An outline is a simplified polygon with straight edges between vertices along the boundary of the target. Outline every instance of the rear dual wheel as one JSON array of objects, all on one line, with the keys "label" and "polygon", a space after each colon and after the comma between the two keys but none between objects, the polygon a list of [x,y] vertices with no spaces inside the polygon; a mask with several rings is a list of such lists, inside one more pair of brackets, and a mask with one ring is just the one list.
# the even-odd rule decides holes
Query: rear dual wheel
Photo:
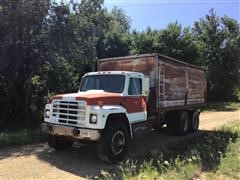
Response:
[{"label": "rear dual wheel", "polygon": [[167,117],[167,127],[168,127],[176,134],[180,136],[186,135],[189,132],[195,132],[198,130],[199,124],[199,112],[196,110],[192,112],[190,111],[186,111],[172,112],[171,111]]},{"label": "rear dual wheel", "polygon": [[190,132],[194,132],[198,131],[199,125],[199,114],[200,114],[198,110],[194,110],[196,111],[193,111],[191,115],[192,115],[191,118],[191,120],[189,126],[189,130]]},{"label": "rear dual wheel", "polygon": [[175,127],[176,133],[176,134],[182,136],[182,135],[186,135],[188,131],[189,125],[190,120],[189,115],[187,111],[183,111],[179,113],[178,118],[176,124],[176,129]]}]

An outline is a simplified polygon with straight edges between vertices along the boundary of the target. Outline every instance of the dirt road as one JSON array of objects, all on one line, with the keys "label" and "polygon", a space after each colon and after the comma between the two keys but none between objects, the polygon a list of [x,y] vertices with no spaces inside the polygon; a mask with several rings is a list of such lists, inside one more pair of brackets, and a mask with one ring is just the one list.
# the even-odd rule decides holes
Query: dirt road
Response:
[{"label": "dirt road", "polygon": [[[82,179],[85,177],[95,178],[100,173],[102,169],[111,169],[115,166],[102,163],[97,156],[95,144],[87,145],[76,145],[67,151],[61,152],[57,152],[48,147],[47,144],[35,144],[37,145],[17,146],[0,149],[0,180],[11,179],[11,180],[18,179],[65,179]],[[144,133],[138,136],[131,141],[128,153],[126,158],[130,158],[142,155],[167,143],[185,138],[191,137],[193,135],[188,135],[185,137],[177,137],[169,134],[165,128],[161,132],[151,131],[153,132]],[[200,129],[205,130],[212,130],[230,121],[236,120],[240,120],[240,110],[236,111],[216,112],[206,112],[201,114]]]}]

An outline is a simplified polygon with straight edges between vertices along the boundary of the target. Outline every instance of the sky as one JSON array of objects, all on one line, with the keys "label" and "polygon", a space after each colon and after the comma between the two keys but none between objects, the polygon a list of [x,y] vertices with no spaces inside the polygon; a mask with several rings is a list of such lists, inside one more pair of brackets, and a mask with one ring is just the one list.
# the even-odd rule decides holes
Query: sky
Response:
[{"label": "sky", "polygon": [[104,6],[110,11],[114,5],[124,10],[127,15],[131,18],[131,28],[140,31],[146,30],[148,26],[154,29],[162,29],[166,28],[169,23],[178,21],[184,27],[188,26],[192,26],[194,22],[204,17],[208,13],[211,8],[214,8],[218,16],[226,15],[235,19],[240,23],[240,0],[105,0]]}]

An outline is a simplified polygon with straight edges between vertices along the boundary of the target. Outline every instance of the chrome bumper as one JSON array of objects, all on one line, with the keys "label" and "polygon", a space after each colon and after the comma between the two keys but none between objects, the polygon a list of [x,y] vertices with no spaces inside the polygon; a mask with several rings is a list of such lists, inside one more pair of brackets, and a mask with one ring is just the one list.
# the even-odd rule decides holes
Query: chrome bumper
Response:
[{"label": "chrome bumper", "polygon": [[77,140],[86,140],[97,141],[100,137],[101,135],[100,130],[95,130],[80,128],[64,126],[52,124],[46,123],[42,123],[42,131],[46,133],[59,136],[63,136],[70,137]]}]

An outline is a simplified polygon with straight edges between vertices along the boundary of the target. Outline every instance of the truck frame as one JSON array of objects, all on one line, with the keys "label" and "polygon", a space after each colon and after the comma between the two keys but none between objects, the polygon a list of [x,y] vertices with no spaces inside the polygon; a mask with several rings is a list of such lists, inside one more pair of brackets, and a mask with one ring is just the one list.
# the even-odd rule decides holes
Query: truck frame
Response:
[{"label": "truck frame", "polygon": [[135,135],[138,131],[145,130],[159,129],[166,124],[176,135],[184,135],[190,132],[197,132],[199,124],[199,108],[206,104],[207,87],[206,82],[206,69],[189,64],[161,54],[154,53],[130,56],[102,59],[98,61],[98,71],[88,73],[83,76],[79,91],[78,93],[66,94],[53,96],[49,103],[45,107],[44,123],[42,125],[42,129],[49,134],[48,142],[49,146],[55,149],[60,150],[68,148],[76,141],[96,141],[98,144],[98,154],[101,160],[111,163],[122,160],[127,151],[129,139]]}]

